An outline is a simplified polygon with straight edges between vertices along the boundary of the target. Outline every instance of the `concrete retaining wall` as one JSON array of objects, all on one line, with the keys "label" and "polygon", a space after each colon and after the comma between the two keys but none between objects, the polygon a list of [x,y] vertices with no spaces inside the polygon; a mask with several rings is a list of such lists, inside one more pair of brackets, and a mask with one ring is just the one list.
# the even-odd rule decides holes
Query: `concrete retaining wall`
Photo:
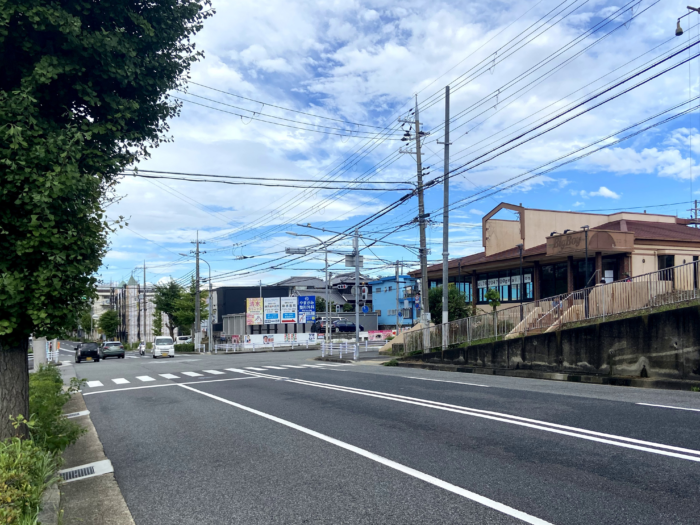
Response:
[{"label": "concrete retaining wall", "polygon": [[551,372],[573,372],[603,375],[632,376],[644,376],[669,379],[700,380],[700,307],[694,306],[673,310],[535,335],[490,343],[457,348],[424,354],[418,357],[425,362],[463,365],[480,367],[540,370]]}]

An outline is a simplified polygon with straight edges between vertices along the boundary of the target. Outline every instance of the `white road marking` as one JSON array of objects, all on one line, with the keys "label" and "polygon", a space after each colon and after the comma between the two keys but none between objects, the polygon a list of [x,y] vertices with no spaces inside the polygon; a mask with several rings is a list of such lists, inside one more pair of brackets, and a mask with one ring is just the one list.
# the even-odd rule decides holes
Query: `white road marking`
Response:
[{"label": "white road marking", "polygon": [[271,366],[267,365],[263,368],[268,369],[286,370],[285,369],[284,367],[275,366]]},{"label": "white road marking", "polygon": [[232,368],[228,368],[224,370],[233,372],[242,373],[247,373],[246,371],[242,369]]},{"label": "white road marking", "polygon": [[123,388],[99,391],[93,392],[83,393],[84,396],[89,395],[120,392],[155,388],[179,386],[180,385],[186,385],[210,383],[217,382],[234,381],[250,379],[262,379],[265,377],[256,376],[252,376],[222,379],[195,381],[183,383],[170,383],[153,385]]},{"label": "white road marking", "polygon": [[508,414],[465,407],[404,396],[310,381],[250,372],[251,374],[272,379],[284,379],[289,383],[294,383],[383,399],[452,412],[544,431],[636,450],[688,460],[700,463],[700,451],[620,436],[521,417]]},{"label": "white road marking", "polygon": [[301,365],[301,367],[308,368],[322,368],[321,366],[317,365]]},{"label": "white road marking", "polygon": [[488,388],[489,386],[487,385],[477,384],[462,382],[443,380],[425,378],[406,376],[402,376],[400,377],[420,380],[431,381],[449,383],[465,385],[471,386],[484,387]]},{"label": "white road marking", "polygon": [[503,504],[457,486],[399,463],[350,444],[280,418],[199,390],[180,383],[181,387],[249,412],[319,439],[359,455],[393,469],[438,487],[466,498],[505,514],[534,525],[552,525],[545,521]]},{"label": "white road marking", "polygon": [[59,475],[63,473],[72,471],[78,469],[90,467],[93,467],[95,473],[88,475],[70,480],[63,481],[62,483],[68,483],[74,481],[78,481],[92,477],[98,476],[114,472],[114,470],[110,460],[106,459],[107,460],[103,460],[58,471]]},{"label": "white road marking", "polygon": [[99,387],[103,386],[103,384],[99,381],[87,381],[87,386],[92,388]]},{"label": "white road marking", "polygon": [[299,369],[300,368],[304,368],[303,366],[293,365],[285,365],[285,367],[290,368],[295,368]]},{"label": "white road marking", "polygon": [[654,407],[666,408],[679,410],[700,412],[700,409],[686,408],[682,407],[670,406],[653,404],[643,403],[635,403],[638,405]]},{"label": "white road marking", "polygon": [[155,381],[155,379],[149,376],[137,376],[137,379],[144,382]]},{"label": "white road marking", "polygon": [[168,379],[179,379],[179,376],[173,374],[169,374],[158,374],[162,377]]},{"label": "white road marking", "polygon": [[249,367],[245,367],[246,369],[260,371],[264,371],[267,369],[263,368]]},{"label": "white road marking", "polygon": [[195,372],[182,372],[183,375],[186,375],[192,377],[199,377],[203,375]]},{"label": "white road marking", "polygon": [[129,381],[124,378],[117,378],[111,380],[116,384],[126,384],[130,383]]},{"label": "white road marking", "polygon": [[213,375],[222,375],[225,373],[217,370],[204,370],[202,371]]}]

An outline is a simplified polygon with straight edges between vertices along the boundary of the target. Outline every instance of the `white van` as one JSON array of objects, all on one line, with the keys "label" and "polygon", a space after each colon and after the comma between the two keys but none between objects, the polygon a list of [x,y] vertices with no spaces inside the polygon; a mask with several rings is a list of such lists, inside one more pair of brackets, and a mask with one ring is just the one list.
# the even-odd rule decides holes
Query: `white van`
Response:
[{"label": "white van", "polygon": [[173,339],[168,336],[159,336],[155,338],[152,351],[153,358],[160,357],[174,357],[175,355]]}]

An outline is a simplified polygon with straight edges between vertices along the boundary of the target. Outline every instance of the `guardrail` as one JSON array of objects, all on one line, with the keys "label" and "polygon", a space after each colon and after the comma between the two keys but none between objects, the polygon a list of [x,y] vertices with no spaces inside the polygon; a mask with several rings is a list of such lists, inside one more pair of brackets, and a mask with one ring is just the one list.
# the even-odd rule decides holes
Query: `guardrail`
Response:
[{"label": "guardrail", "polygon": [[574,292],[541,299],[490,313],[457,320],[404,334],[404,353],[417,351],[428,352],[443,345],[443,332],[446,337],[445,344],[450,345],[486,341],[490,339],[517,337],[534,333],[549,332],[560,329],[568,324],[597,319],[604,319],[642,310],[652,311],[656,308],[700,299],[699,279],[700,260],[633,277],[585,288]]},{"label": "guardrail", "polygon": [[[215,344],[214,347],[214,354],[221,350],[225,353],[234,352],[241,352],[251,350],[254,352],[261,349],[270,349],[274,350],[277,348],[287,348],[304,347],[308,349],[310,344],[307,342],[302,342],[288,341],[290,342],[278,343],[243,343],[237,343]],[[316,343],[311,343],[315,346],[316,346]]]},{"label": "guardrail", "polygon": [[356,343],[347,341],[341,342],[332,342],[328,343],[324,342],[321,343],[321,357],[333,356],[335,351],[339,358],[343,358],[344,353],[346,357],[351,354],[353,360],[358,360],[361,351],[367,352],[375,347],[382,346],[384,345],[376,344],[380,342],[370,342],[365,340],[363,345],[362,341],[358,346]]}]

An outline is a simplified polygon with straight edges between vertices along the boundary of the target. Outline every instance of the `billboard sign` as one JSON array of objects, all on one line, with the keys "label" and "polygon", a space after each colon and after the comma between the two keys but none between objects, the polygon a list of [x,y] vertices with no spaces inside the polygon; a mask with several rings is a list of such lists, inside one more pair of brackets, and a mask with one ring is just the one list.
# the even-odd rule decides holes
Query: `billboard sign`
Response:
[{"label": "billboard sign", "polygon": [[264,298],[264,325],[273,324],[280,324],[280,298]]},{"label": "billboard sign", "polygon": [[281,303],[281,322],[286,324],[287,323],[297,323],[297,297],[284,297],[280,299]]},{"label": "billboard sign", "polygon": [[263,298],[246,298],[246,325],[263,325]]},{"label": "billboard sign", "polygon": [[316,296],[298,296],[298,323],[302,323],[313,322],[316,320]]}]

